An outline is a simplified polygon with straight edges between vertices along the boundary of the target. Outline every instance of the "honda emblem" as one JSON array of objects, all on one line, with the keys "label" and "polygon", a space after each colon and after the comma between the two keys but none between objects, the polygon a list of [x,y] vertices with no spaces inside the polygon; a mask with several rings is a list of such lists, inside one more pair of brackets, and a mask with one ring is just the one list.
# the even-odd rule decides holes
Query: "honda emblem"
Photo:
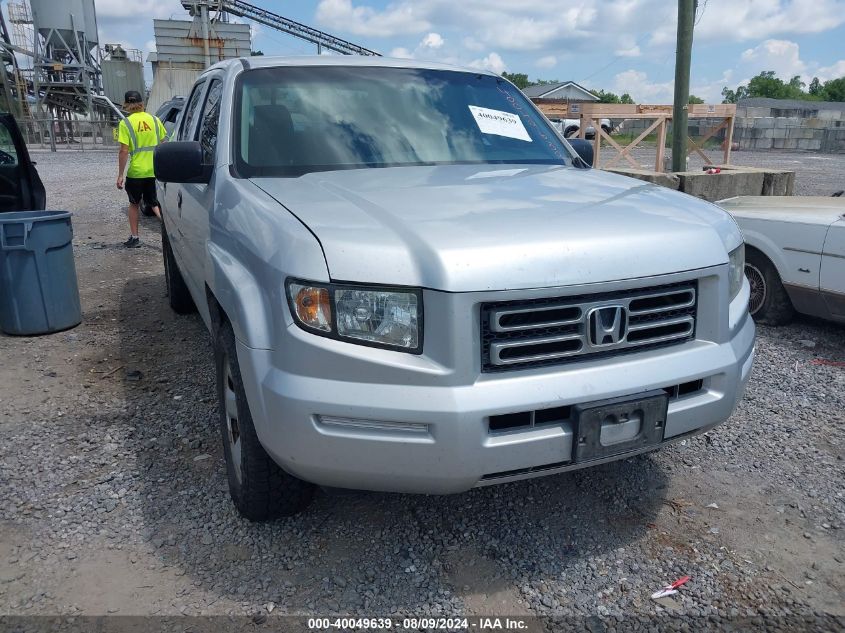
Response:
[{"label": "honda emblem", "polygon": [[589,341],[591,346],[598,347],[617,345],[623,341],[627,332],[627,310],[621,305],[596,307],[589,311],[587,317],[587,323],[589,331]]}]

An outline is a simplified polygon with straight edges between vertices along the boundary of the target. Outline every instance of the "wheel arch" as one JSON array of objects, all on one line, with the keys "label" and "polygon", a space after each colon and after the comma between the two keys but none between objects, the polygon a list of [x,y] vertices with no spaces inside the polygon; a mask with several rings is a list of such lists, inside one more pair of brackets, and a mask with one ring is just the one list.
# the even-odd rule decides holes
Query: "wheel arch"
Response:
[{"label": "wheel arch", "polygon": [[206,302],[208,309],[211,334],[215,338],[223,322],[230,323],[237,339],[253,349],[270,349],[272,331],[270,326],[272,312],[258,282],[245,266],[236,258],[216,244],[207,243],[207,280],[205,284]]}]

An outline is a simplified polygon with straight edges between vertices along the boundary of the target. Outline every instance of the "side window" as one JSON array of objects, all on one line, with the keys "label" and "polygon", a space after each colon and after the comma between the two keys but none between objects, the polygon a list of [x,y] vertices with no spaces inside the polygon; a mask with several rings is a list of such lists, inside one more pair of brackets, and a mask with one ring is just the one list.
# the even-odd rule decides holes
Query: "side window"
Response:
[{"label": "side window", "polygon": [[203,81],[195,86],[186,107],[185,113],[179,135],[179,140],[191,140],[189,136],[192,124],[198,108],[201,95],[206,83]]},{"label": "side window", "polygon": [[199,138],[203,153],[203,164],[213,164],[215,155],[218,130],[220,104],[222,92],[222,81],[216,79],[211,81],[203,111],[200,127],[200,134]]},{"label": "side window", "polygon": [[16,165],[18,162],[17,151],[10,130],[0,121],[0,165]]}]

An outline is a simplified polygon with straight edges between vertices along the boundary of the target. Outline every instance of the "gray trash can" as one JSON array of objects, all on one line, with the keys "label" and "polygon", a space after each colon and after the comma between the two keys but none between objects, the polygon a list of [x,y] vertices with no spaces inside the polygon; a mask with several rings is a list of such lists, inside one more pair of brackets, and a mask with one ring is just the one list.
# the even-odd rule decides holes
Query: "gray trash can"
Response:
[{"label": "gray trash can", "polygon": [[29,211],[0,213],[0,330],[8,334],[19,335],[46,334],[74,327],[81,322],[81,308],[72,247],[71,213],[64,211]]}]

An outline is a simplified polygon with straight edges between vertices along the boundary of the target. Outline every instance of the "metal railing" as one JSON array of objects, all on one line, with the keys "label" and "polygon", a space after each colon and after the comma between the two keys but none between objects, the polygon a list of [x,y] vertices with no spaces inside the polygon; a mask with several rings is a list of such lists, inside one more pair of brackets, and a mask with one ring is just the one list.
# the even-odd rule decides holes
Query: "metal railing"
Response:
[{"label": "metal railing", "polygon": [[28,147],[39,149],[49,149],[53,151],[69,149],[80,151],[103,149],[114,149],[118,146],[116,135],[117,123],[108,121],[65,120],[46,117],[36,117],[19,122]]}]

